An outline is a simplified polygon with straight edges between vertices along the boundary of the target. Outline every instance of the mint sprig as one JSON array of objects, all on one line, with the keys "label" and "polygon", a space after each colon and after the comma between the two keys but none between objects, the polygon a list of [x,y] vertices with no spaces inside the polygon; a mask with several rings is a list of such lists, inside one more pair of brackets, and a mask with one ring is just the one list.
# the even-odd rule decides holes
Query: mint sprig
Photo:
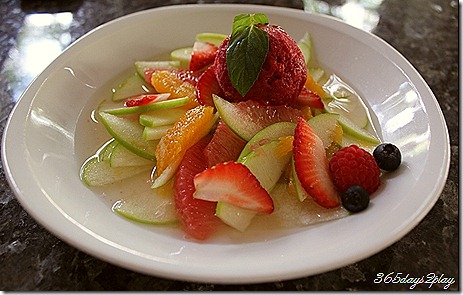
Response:
[{"label": "mint sprig", "polygon": [[260,24],[269,24],[268,18],[263,14],[243,14],[235,16],[233,24],[232,33],[228,45],[226,53],[226,59],[229,77],[234,87],[240,95],[245,96],[257,79],[267,55],[269,48],[269,40],[267,32],[256,26]]}]

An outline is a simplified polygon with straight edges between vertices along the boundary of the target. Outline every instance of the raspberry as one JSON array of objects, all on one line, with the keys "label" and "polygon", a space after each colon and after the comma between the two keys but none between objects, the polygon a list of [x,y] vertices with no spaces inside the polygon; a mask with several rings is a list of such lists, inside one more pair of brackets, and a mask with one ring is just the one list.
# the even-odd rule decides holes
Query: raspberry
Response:
[{"label": "raspberry", "polygon": [[363,149],[355,145],[350,145],[350,146],[342,148],[334,154],[329,163],[331,175],[334,183],[336,187],[341,193],[345,191],[350,187],[356,185],[362,186],[370,195],[376,191],[381,184],[380,177],[380,170],[373,156]]}]

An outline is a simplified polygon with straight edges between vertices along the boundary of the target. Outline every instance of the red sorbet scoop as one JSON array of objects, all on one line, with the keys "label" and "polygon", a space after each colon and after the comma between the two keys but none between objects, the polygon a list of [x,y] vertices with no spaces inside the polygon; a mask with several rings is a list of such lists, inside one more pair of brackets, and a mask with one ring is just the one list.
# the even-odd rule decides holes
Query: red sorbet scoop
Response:
[{"label": "red sorbet scoop", "polygon": [[230,101],[256,100],[271,105],[290,105],[299,94],[307,78],[307,70],[303,54],[295,42],[280,26],[272,25],[258,25],[258,27],[267,32],[269,39],[269,50],[258,78],[245,96],[241,96],[232,84],[228,74],[226,59],[226,52],[230,36],[225,39],[220,46],[214,63],[215,73],[218,82],[224,93],[225,98]]}]

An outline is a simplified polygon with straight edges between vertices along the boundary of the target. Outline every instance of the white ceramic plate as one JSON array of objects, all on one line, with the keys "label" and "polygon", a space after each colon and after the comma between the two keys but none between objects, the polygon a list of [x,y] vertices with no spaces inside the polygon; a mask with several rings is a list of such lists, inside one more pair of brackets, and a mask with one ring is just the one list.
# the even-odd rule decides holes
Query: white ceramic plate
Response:
[{"label": "white ceramic plate", "polygon": [[[194,5],[168,7],[135,13],[108,23],[90,32],[67,49],[30,84],[12,113],[4,133],[2,152],[4,168],[11,186],[22,205],[36,220],[61,239],[90,254],[117,265],[143,273],[175,279],[221,283],[245,283],[281,280],[316,274],[335,269],[363,259],[384,249],[405,235],[426,215],[440,195],[447,176],[449,163],[449,139],[442,113],[430,89],[414,68],[396,51],[383,41],[373,35],[350,26],[333,18],[309,14],[302,11],[264,6],[238,5]],[[78,173],[82,162],[103,140],[87,116],[101,99],[95,95],[106,89],[107,83],[131,67],[134,61],[150,58],[154,55],[192,44],[195,34],[202,32],[230,33],[233,16],[240,13],[266,13],[272,23],[282,25],[296,41],[307,31],[311,32],[317,56],[322,66],[335,72],[362,95],[375,115],[375,123],[383,140],[397,144],[403,153],[403,164],[400,170],[383,179],[384,184],[368,209],[361,214],[311,227],[246,236],[241,239],[226,236],[202,243],[187,240],[173,228],[151,227],[130,222],[113,213],[104,198],[81,183]]]}]

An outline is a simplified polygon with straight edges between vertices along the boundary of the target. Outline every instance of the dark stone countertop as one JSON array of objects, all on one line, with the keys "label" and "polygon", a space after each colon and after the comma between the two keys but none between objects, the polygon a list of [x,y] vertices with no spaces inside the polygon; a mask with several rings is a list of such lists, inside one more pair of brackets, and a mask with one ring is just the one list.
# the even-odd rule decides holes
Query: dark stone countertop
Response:
[{"label": "dark stone countertop", "polygon": [[[292,280],[261,284],[235,285],[206,284],[177,281],[144,275],[117,267],[88,255],[61,241],[33,220],[17,201],[6,181],[2,165],[0,172],[0,290],[13,291],[37,290],[41,291],[56,290],[66,291],[103,290],[202,291],[292,291],[329,290],[409,290],[410,284],[373,284],[377,273],[400,272],[411,277],[426,276],[432,273],[455,279],[449,290],[460,290],[459,263],[459,197],[458,180],[459,139],[458,28],[459,3],[455,0],[356,0],[306,0],[307,9],[314,9],[318,12],[342,17],[340,8],[354,5],[362,11],[365,28],[387,41],[408,59],[422,75],[434,93],[443,111],[449,130],[451,146],[451,164],[448,179],[441,195],[434,207],[418,226],[404,237],[386,249],[366,259],[339,269],[317,275]],[[20,44],[44,35],[59,41],[62,46],[59,51],[85,33],[103,23],[129,13],[155,7],[188,3],[249,3],[281,6],[304,9],[302,2],[294,0],[252,1],[227,1],[131,0],[109,1],[76,0],[64,1],[0,0],[0,125],[2,134],[6,119],[20,94],[31,80],[49,61],[45,60],[39,68],[25,67],[20,79],[12,79],[7,73],[12,65],[23,59]],[[43,27],[26,22],[28,16],[38,13],[54,14],[61,12],[72,12],[72,18],[63,21],[68,26],[41,31]],[[439,284],[432,286],[421,284],[416,286],[415,290],[441,290],[445,285]]]}]

